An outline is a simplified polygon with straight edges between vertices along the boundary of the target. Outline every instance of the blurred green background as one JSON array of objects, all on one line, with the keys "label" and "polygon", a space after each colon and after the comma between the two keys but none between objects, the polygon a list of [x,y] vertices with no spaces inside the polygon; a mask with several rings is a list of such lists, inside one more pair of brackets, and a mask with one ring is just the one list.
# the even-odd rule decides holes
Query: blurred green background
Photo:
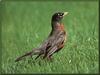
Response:
[{"label": "blurred green background", "polygon": [[[99,63],[98,43],[98,1],[5,1],[1,3],[3,8],[0,11],[4,12],[2,14],[2,71],[0,72],[5,73],[66,73],[70,74],[75,73],[98,73]],[[65,26],[65,28],[68,34],[68,40],[66,43],[65,47],[59,52],[53,55],[53,62],[50,62],[45,60],[41,60],[41,58],[40,58],[37,60],[36,61],[34,60],[35,56],[33,56],[33,60],[29,57],[17,63],[14,62],[15,59],[19,56],[27,52],[32,50],[34,48],[38,47],[44,39],[46,39],[51,30],[51,18],[54,13],[59,11],[63,12],[65,11],[69,12],[69,15],[65,17],[64,16],[63,22]]]}]

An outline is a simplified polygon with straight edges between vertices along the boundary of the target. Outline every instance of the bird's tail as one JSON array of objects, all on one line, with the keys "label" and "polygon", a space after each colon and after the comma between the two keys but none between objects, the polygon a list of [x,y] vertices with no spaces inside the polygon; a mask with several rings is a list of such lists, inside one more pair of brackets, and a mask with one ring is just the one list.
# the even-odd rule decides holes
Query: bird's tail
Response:
[{"label": "bird's tail", "polygon": [[33,53],[35,55],[40,53],[40,49],[35,49],[19,57],[14,61],[17,62],[21,60],[25,57],[28,56],[32,56]]}]

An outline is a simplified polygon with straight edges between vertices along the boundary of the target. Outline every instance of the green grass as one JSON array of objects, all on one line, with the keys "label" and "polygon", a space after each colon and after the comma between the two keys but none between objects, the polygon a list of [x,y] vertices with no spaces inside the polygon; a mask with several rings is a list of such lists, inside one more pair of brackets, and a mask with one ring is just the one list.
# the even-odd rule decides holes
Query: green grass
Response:
[{"label": "green grass", "polygon": [[[2,22],[2,73],[66,73],[70,74],[75,73],[98,73],[99,63],[98,43],[98,2],[96,1],[62,1],[64,2],[56,1],[45,1],[47,2],[41,1],[14,1],[5,1],[3,5],[3,9],[2,10],[3,12],[2,17],[3,15]],[[53,55],[53,62],[50,62],[45,60],[41,60],[40,58],[37,60],[36,61],[34,60],[35,56],[33,56],[33,60],[29,57],[17,63],[14,62],[15,59],[19,56],[27,52],[32,50],[34,48],[38,47],[45,38],[46,40],[46,38],[51,30],[51,24],[50,26],[51,20],[51,16],[58,11],[68,11],[69,13],[69,15],[65,17],[64,16],[63,22],[65,26],[65,28],[68,34],[68,40],[66,43],[64,48],[59,52]]]}]

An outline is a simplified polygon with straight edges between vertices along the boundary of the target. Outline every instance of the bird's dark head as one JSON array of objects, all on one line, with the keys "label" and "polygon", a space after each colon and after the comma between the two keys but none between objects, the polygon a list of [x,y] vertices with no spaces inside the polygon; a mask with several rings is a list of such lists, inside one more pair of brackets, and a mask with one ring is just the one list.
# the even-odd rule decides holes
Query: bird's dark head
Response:
[{"label": "bird's dark head", "polygon": [[55,21],[60,22],[63,18],[64,16],[68,14],[68,12],[57,12],[59,13],[55,13],[52,17],[52,21]]}]

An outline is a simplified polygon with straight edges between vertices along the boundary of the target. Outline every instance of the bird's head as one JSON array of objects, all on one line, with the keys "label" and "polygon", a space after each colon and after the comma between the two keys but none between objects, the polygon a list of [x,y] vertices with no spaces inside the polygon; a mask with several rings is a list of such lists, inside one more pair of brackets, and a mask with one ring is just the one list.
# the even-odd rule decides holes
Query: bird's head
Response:
[{"label": "bird's head", "polygon": [[55,21],[60,22],[63,18],[64,16],[68,14],[68,12],[57,12],[59,13],[55,13],[52,17],[52,21]]}]

